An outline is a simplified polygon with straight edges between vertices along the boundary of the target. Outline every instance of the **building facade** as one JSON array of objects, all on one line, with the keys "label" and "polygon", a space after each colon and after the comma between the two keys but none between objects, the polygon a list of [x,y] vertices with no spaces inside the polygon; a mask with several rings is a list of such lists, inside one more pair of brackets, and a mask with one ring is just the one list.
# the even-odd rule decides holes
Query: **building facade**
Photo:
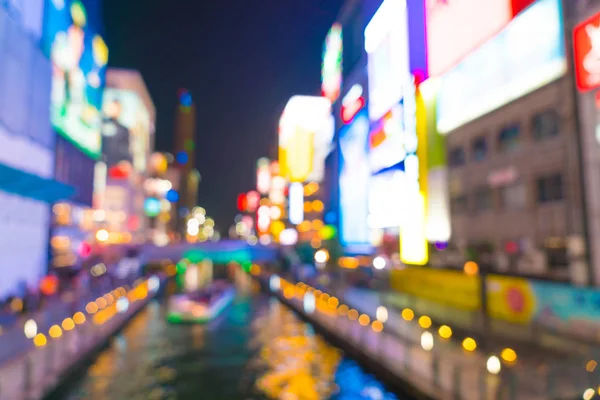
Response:
[{"label": "building facade", "polygon": [[73,188],[54,180],[56,135],[50,124],[49,110],[52,76],[52,70],[50,62],[39,49],[43,25],[43,1],[3,1],[0,6],[0,174],[3,178],[0,184],[0,254],[0,301],[11,295],[23,296],[25,290],[37,289],[40,280],[48,271],[48,245],[52,202],[68,198],[73,194]]}]

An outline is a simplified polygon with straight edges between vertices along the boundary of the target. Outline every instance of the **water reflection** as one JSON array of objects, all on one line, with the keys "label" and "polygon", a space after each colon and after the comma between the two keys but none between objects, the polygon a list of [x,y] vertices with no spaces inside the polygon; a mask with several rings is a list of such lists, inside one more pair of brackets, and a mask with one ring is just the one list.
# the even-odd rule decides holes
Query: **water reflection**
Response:
[{"label": "water reflection", "polygon": [[344,359],[340,351],[329,345],[308,326],[277,301],[256,294],[239,296],[229,309],[218,319],[207,325],[170,325],[166,323],[165,310],[161,304],[154,302],[136,317],[106,351],[102,352],[86,372],[83,378],[66,389],[67,393],[56,393],[55,399],[133,400],[142,399],[214,400],[293,399],[302,400],[341,399],[363,399],[384,400],[397,398],[385,392],[382,385],[362,370],[356,363]]}]

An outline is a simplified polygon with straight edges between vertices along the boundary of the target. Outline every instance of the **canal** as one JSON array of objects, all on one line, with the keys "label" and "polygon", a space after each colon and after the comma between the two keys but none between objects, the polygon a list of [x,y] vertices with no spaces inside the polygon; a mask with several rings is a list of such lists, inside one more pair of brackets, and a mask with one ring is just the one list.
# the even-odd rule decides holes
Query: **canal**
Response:
[{"label": "canal", "polygon": [[131,321],[127,326],[79,377],[75,377],[59,392],[53,394],[50,399],[138,400],[161,399],[195,400],[199,399],[214,400],[293,399],[302,400],[341,399],[366,399],[379,400],[398,399],[395,395],[387,392],[383,385],[353,361],[344,357],[341,351],[331,346],[313,331],[311,326],[305,323],[278,301],[253,290],[240,293],[228,310],[216,320],[206,325],[171,325],[166,322],[164,302],[154,301]]}]

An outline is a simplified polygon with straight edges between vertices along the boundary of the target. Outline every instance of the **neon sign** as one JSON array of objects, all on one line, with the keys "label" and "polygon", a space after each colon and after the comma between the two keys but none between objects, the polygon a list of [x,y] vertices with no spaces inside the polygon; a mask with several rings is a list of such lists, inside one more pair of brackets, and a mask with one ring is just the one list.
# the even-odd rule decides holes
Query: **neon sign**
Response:
[{"label": "neon sign", "polygon": [[582,91],[590,90],[600,86],[600,13],[599,13],[574,28],[574,55],[576,78],[578,88]]},{"label": "neon sign", "polygon": [[344,124],[347,124],[351,122],[359,111],[363,108],[365,104],[365,100],[362,96],[363,90],[362,86],[356,83],[347,93],[342,100],[341,116]]},{"label": "neon sign", "polygon": [[333,103],[336,101],[340,94],[342,79],[342,50],[343,46],[342,35],[342,28],[340,24],[336,23],[331,28],[326,38],[323,54],[322,71],[322,90],[323,96],[328,98]]}]

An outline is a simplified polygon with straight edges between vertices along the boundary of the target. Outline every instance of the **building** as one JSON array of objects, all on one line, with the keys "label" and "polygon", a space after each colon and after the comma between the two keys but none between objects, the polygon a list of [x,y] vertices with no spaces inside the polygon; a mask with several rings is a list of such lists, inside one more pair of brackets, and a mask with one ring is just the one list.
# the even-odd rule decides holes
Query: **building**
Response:
[{"label": "building", "polygon": [[[462,260],[451,257],[450,263],[462,265],[466,257],[480,259],[485,255],[495,270],[520,274],[543,275],[579,281],[588,273],[577,268],[569,243],[584,242],[580,157],[577,142],[578,129],[573,96],[573,82],[567,68],[568,50],[564,42],[563,15],[559,0],[538,0],[532,6],[513,18],[500,33],[469,53],[461,62],[439,77],[436,105],[438,131],[445,136],[447,157],[452,234],[451,247],[464,256]],[[482,59],[491,65],[487,74],[470,75],[469,71],[477,70]],[[538,25],[540,34],[524,36],[516,34],[532,24]],[[530,61],[526,63],[510,61],[516,47]]]},{"label": "building", "polygon": [[73,188],[55,180],[55,156],[56,134],[50,125],[49,110],[52,80],[52,65],[40,49],[40,41],[43,30],[43,2],[39,0],[26,1],[5,1],[0,4],[0,177],[0,238],[0,302],[12,295],[22,296],[26,289],[37,289],[40,280],[48,271],[48,246],[52,203],[73,196]]},{"label": "building", "polygon": [[50,120],[58,135],[56,146],[56,179],[75,188],[75,195],[67,202],[57,203],[54,207],[51,245],[52,249],[52,266],[62,271],[76,269],[90,254],[95,232],[95,216],[93,206],[94,179],[96,174],[96,166],[102,155],[102,106],[106,67],[108,60],[108,49],[102,37],[103,25],[98,1],[89,0],[56,2],[45,0],[44,23],[41,47],[53,65],[52,88],[50,106]]},{"label": "building", "polygon": [[[109,232],[102,242],[111,244],[142,243],[147,239],[146,234],[150,223],[144,209],[146,197],[144,185],[148,176],[150,155],[154,147],[155,108],[141,75],[138,71],[112,68],[106,72],[106,85],[103,98],[102,155],[101,167],[97,169],[96,182],[104,181],[105,185],[97,184],[94,191],[94,205],[97,228]],[[101,177],[100,170],[106,171]]]}]

